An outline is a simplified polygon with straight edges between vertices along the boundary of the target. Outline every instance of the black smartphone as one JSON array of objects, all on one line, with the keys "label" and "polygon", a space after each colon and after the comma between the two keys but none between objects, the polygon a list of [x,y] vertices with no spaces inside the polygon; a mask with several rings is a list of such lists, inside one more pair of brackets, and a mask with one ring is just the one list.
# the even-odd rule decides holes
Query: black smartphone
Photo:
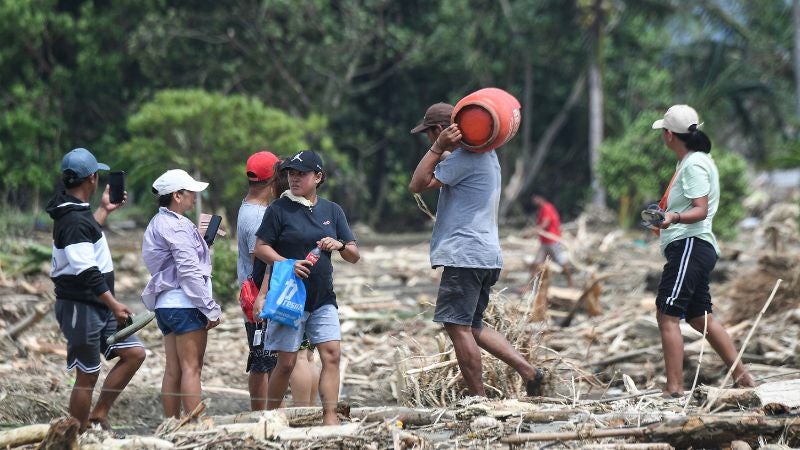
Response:
[{"label": "black smartphone", "polygon": [[217,215],[212,215],[209,221],[209,223],[204,236],[204,239],[208,246],[212,245],[217,234],[217,232],[221,223],[221,216]]},{"label": "black smartphone", "polygon": [[118,204],[122,203],[124,199],[125,185],[124,179],[125,179],[125,171],[113,171],[109,173],[109,192],[110,202],[114,204]]}]

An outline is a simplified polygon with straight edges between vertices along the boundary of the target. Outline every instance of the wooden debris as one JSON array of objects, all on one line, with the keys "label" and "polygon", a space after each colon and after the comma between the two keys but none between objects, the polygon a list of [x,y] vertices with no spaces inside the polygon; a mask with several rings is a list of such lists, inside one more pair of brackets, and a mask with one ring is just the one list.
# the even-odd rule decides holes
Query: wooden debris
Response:
[{"label": "wooden debris", "polygon": [[550,278],[548,265],[546,261],[538,277],[534,279],[534,286],[532,292],[527,295],[533,295],[535,299],[533,305],[533,312],[531,316],[531,321],[540,322],[545,320],[548,308],[548,294],[550,282]]},{"label": "wooden debris", "polygon": [[722,389],[715,387],[701,386],[695,390],[694,397],[703,403],[709,398],[716,398],[715,404],[722,407],[735,409],[756,407],[761,406],[760,400],[756,394],[755,390],[751,388],[743,389]]},{"label": "wooden debris", "polygon": [[79,448],[77,437],[80,430],[80,422],[75,418],[70,416],[54,420],[51,423],[46,435],[38,447],[38,450],[78,450]]},{"label": "wooden debris", "polygon": [[41,442],[45,438],[51,426],[47,424],[35,424],[33,425],[28,425],[8,430],[0,431],[0,448],[18,447],[19,446]]},{"label": "wooden debris", "polygon": [[20,335],[32,326],[39,322],[42,318],[46,316],[52,307],[52,302],[48,302],[42,305],[37,305],[32,312],[22,319],[9,327],[6,331],[9,336],[13,339],[18,339]]}]

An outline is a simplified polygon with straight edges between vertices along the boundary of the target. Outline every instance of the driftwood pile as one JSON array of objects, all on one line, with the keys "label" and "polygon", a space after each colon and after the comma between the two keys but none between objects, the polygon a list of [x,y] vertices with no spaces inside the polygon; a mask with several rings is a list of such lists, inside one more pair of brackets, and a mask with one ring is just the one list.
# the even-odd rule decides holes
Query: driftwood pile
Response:
[{"label": "driftwood pile", "polygon": [[[567,402],[548,398],[493,400],[466,397],[446,408],[411,408],[399,407],[339,408],[342,426],[308,426],[321,420],[321,408],[293,408],[219,416],[204,416],[202,405],[189,417],[165,420],[152,436],[115,437],[101,431],[92,431],[76,439],[75,426],[67,420],[57,420],[51,425],[31,425],[0,433],[1,447],[45,442],[62,443],[78,442],[83,449],[127,449],[150,448],[167,449],[212,448],[235,449],[276,448],[418,449],[441,448],[506,448],[510,446],[537,446],[549,442],[559,442],[567,448],[593,448],[650,449],[727,447],[736,440],[741,445],[756,446],[767,440],[779,441],[787,445],[800,445],[800,418],[797,414],[800,403],[800,379],[787,382],[767,383],[756,389],[723,390],[714,392],[724,398],[714,413],[697,413],[694,405],[701,405],[709,391],[699,390],[695,398],[662,399],[659,392],[630,394],[602,399]],[[748,405],[749,411],[741,412],[742,405]],[[687,401],[694,406],[685,412]]]},{"label": "driftwood pile", "polygon": [[[320,408],[288,408],[269,413],[241,413],[248,409],[244,335],[236,306],[225,310],[228,320],[210,334],[203,379],[206,409],[185,421],[161,421],[158,390],[163,372],[163,353],[160,334],[154,325],[138,333],[149,351],[147,360],[112,412],[111,423],[128,436],[123,439],[94,429],[79,438],[81,448],[475,448],[519,446],[534,448],[559,440],[568,448],[651,448],[727,446],[738,437],[752,445],[781,442],[797,446],[797,406],[781,392],[796,392],[800,361],[800,309],[781,296],[791,285],[791,277],[774,298],[782,313],[767,312],[748,343],[743,360],[760,383],[759,392],[712,391],[725,378],[725,367],[696,331],[684,326],[686,386],[690,386],[699,367],[699,387],[686,397],[664,400],[659,393],[664,381],[658,329],[654,317],[654,293],[644,290],[646,275],[664,264],[649,236],[591,232],[581,220],[565,233],[565,245],[579,270],[577,289],[566,288],[556,266],[531,286],[527,269],[537,243],[511,235],[503,238],[505,266],[487,314],[487,323],[498,329],[536,365],[550,370],[544,398],[526,398],[520,377],[500,361],[484,355],[484,377],[490,399],[467,398],[452,348],[439,327],[430,322],[439,274],[429,268],[427,243],[362,246],[362,262],[357,266],[337,265],[335,278],[343,332],[340,427],[320,427]],[[0,364],[0,429],[29,426],[39,440],[58,429],[69,440],[69,423],[51,427],[45,422],[65,416],[70,379],[63,369],[65,345],[49,309],[49,280],[14,279],[0,290],[0,348],[6,357]],[[728,331],[740,347],[776,278],[768,274],[769,284],[734,303],[761,303],[746,318],[729,322]],[[726,314],[735,306],[723,295],[733,284],[715,286],[715,308]],[[139,282],[129,280],[130,290],[117,293],[136,308]],[[766,385],[777,391],[780,402],[762,395]],[[703,409],[710,391],[716,400],[708,412]],[[30,320],[21,332],[13,331]]]}]

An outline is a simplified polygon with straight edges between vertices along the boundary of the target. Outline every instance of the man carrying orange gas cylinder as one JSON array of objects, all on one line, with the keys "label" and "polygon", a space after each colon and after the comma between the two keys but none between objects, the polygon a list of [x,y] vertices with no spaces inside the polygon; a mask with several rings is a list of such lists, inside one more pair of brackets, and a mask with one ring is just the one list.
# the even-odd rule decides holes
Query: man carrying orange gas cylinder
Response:
[{"label": "man carrying orange gas cylinder", "polygon": [[432,145],[418,163],[409,185],[410,191],[416,193],[439,188],[437,215],[431,239],[430,256],[432,268],[443,267],[433,320],[443,324],[453,344],[460,369],[470,395],[486,396],[482,379],[481,347],[515,369],[526,382],[526,391],[529,396],[539,395],[546,372],[532,365],[497,331],[483,324],[483,315],[488,305],[491,288],[498,280],[503,264],[498,234],[498,210],[501,188],[501,171],[495,149],[509,140],[519,127],[519,104],[512,96],[498,89],[490,88],[481,90],[464,98],[455,107],[444,103],[437,103],[428,108],[422,122],[411,130],[412,134],[425,132]]}]

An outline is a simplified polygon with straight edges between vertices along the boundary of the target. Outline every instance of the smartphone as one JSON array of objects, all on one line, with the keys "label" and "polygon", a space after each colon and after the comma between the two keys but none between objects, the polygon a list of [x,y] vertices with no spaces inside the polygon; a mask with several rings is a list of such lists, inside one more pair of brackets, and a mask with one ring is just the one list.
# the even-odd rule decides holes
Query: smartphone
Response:
[{"label": "smartphone", "polygon": [[208,246],[212,245],[217,234],[217,232],[221,223],[221,216],[217,215],[212,215],[209,221],[209,223],[204,236],[204,239]]},{"label": "smartphone", "polygon": [[125,177],[125,171],[113,171],[109,173],[109,192],[110,202],[114,204],[118,204],[122,203],[124,199],[125,185],[124,179]]}]

